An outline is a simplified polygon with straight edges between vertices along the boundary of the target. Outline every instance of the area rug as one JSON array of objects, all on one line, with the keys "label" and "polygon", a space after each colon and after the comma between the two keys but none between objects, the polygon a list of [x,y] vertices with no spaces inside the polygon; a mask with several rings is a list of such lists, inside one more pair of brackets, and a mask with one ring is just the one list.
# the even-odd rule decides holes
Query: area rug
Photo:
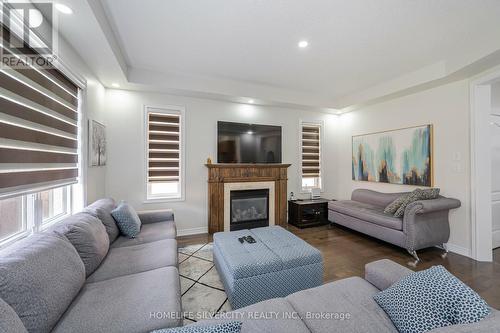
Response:
[{"label": "area rug", "polygon": [[231,311],[231,307],[229,303],[221,281],[214,265],[212,251],[213,243],[186,246],[178,249],[180,280],[181,284],[182,304],[184,316],[184,325],[189,324],[193,322],[205,319],[218,313]]}]

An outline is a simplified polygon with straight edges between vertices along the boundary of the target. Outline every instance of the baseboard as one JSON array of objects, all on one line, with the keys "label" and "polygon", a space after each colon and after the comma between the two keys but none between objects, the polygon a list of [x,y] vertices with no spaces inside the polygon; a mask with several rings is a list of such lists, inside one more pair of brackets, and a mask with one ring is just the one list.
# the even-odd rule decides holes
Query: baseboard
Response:
[{"label": "baseboard", "polygon": [[177,236],[186,236],[190,235],[203,234],[208,233],[208,227],[200,227],[198,228],[179,229],[177,231]]},{"label": "baseboard", "polygon": [[451,252],[464,256],[471,258],[472,258],[471,254],[471,250],[467,248],[453,244],[449,243],[446,244],[448,250]]}]

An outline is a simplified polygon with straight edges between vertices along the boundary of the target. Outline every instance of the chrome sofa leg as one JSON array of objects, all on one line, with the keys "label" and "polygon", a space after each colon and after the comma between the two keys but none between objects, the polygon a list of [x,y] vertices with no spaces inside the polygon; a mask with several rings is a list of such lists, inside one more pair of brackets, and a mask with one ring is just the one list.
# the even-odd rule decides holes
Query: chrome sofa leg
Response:
[{"label": "chrome sofa leg", "polygon": [[445,252],[441,254],[441,256],[444,260],[447,256],[449,251],[446,245],[446,244],[442,243],[444,244],[437,246],[439,248],[443,250]]},{"label": "chrome sofa leg", "polygon": [[414,250],[408,250],[407,248],[408,253],[416,260],[408,262],[408,265],[412,267],[416,267],[420,260],[420,258],[418,256],[416,251]]}]

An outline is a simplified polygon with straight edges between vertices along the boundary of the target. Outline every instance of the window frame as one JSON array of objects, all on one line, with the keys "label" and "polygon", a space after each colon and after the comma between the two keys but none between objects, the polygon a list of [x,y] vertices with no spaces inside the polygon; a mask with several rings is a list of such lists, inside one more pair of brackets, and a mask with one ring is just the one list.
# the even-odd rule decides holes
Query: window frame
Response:
[{"label": "window frame", "polygon": [[323,178],[324,174],[324,160],[323,156],[324,136],[324,120],[309,120],[299,119],[298,133],[299,141],[298,150],[299,170],[299,176],[298,174],[299,181],[300,193],[305,194],[310,193],[312,187],[303,187],[303,171],[302,166],[303,162],[302,157],[302,131],[303,125],[314,125],[320,127],[319,146],[319,154],[320,170],[319,185],[320,193],[324,193],[324,182]]},{"label": "window frame", "polygon": [[[51,188],[38,192],[19,196],[22,200],[22,217],[23,229],[10,236],[0,240],[0,249],[10,245],[21,239],[46,230],[69,216],[73,214],[72,203],[72,199],[73,185],[68,185],[64,186]],[[41,192],[54,190],[59,188],[63,188],[65,193],[63,196],[66,208],[66,213],[62,214],[43,220],[43,210],[41,196]]]},{"label": "window frame", "polygon": [[5,247],[15,242],[32,234],[33,226],[33,222],[32,224],[33,219],[28,218],[31,212],[28,207],[27,195],[23,195],[25,196],[21,196],[22,203],[21,213],[22,211],[22,216],[21,216],[23,228],[19,231],[3,239],[0,239],[0,248]]},{"label": "window frame", "polygon": [[[39,225],[39,230],[45,230],[72,214],[72,186],[57,187],[49,190],[52,191],[61,188],[63,189],[63,204],[65,207],[65,212],[51,217],[44,220],[43,217],[43,211],[42,202],[39,197],[41,192],[36,194],[36,200],[40,200],[40,211],[41,213]],[[53,192],[51,192],[51,196],[53,200]]]},{"label": "window frame", "polygon": [[[144,105],[143,110],[143,120],[144,156],[143,176],[144,190],[144,203],[153,203],[176,202],[185,201],[185,169],[186,153],[185,155],[186,139],[185,130],[186,116],[185,107],[176,105],[164,105],[160,106],[156,105]],[[175,114],[180,116],[179,135],[179,190],[181,192],[171,196],[160,196],[150,197],[149,192],[148,172],[149,164],[149,134],[148,117],[150,112],[166,114]],[[154,108],[154,112],[150,110]]]}]

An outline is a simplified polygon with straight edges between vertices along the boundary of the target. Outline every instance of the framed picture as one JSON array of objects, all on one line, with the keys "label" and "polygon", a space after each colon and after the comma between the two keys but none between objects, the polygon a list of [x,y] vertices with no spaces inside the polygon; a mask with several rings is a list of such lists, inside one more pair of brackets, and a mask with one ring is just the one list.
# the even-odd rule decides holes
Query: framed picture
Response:
[{"label": "framed picture", "polygon": [[94,120],[89,120],[89,158],[90,166],[106,166],[106,145],[105,126],[102,124]]},{"label": "framed picture", "polygon": [[420,126],[387,131],[360,135],[352,137],[352,179],[356,181],[365,181],[433,187],[433,125],[428,125]]}]

